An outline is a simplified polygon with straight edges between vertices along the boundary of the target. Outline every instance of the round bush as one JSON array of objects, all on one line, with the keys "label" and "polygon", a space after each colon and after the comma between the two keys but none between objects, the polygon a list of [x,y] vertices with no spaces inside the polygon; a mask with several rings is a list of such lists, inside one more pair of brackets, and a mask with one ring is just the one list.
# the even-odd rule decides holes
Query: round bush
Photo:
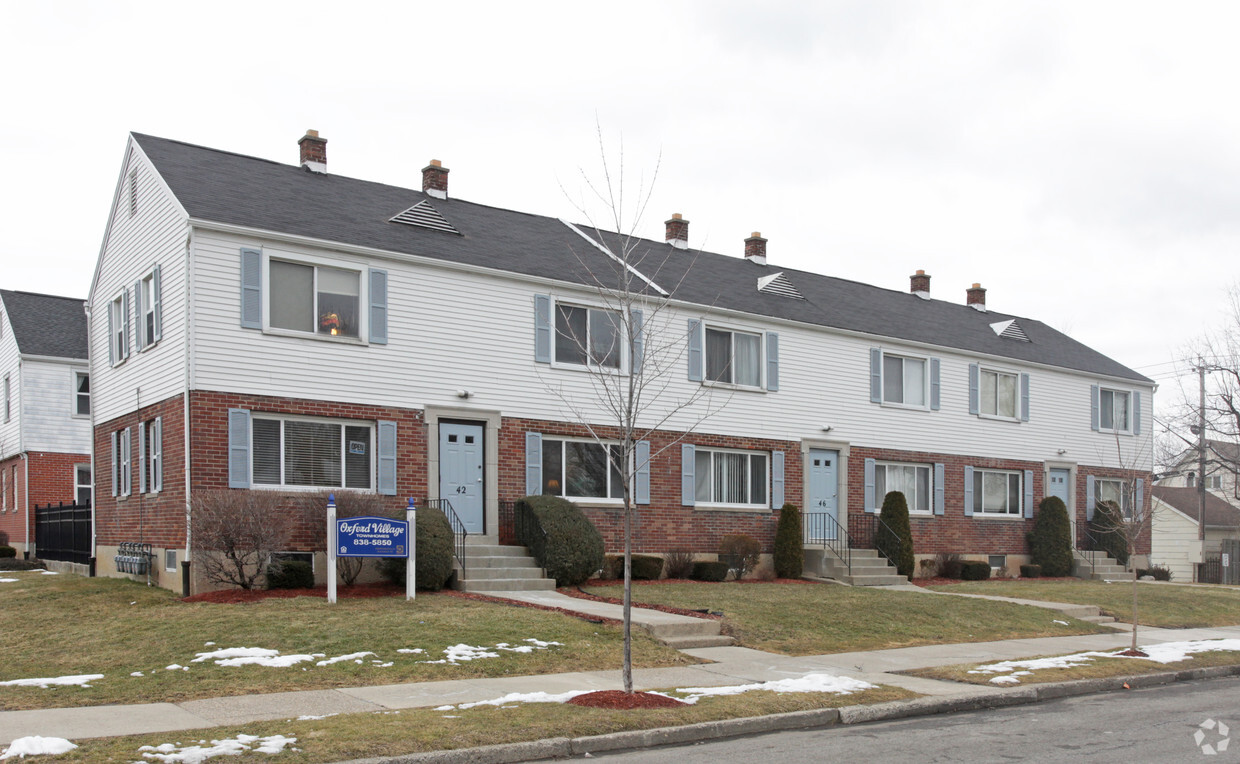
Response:
[{"label": "round bush", "polygon": [[1071,574],[1073,562],[1071,535],[1071,527],[1066,506],[1062,500],[1057,497],[1051,496],[1043,499],[1039,504],[1033,530],[1027,536],[1032,564],[1041,566],[1042,575],[1049,577],[1063,577]]},{"label": "round bush", "polygon": [[[435,591],[442,590],[454,571],[454,549],[455,539],[449,522],[439,509],[428,507],[416,511],[416,589]],[[387,580],[402,586],[406,584],[407,559],[386,557],[379,560],[379,571]]]},{"label": "round bush", "polygon": [[802,577],[804,562],[804,551],[801,514],[797,506],[788,502],[782,507],[777,526],[775,539],[774,562],[776,577],[795,579]]},{"label": "round bush", "polygon": [[723,562],[709,561],[699,561],[694,563],[691,576],[693,580],[709,582],[721,582],[725,580],[729,571],[729,567],[727,563]]},{"label": "round bush", "polygon": [[1023,578],[1037,578],[1042,576],[1042,566],[1035,564],[1024,564],[1020,566],[1020,576]]},{"label": "round bush", "polygon": [[990,578],[991,570],[989,563],[985,561],[963,561],[961,569],[961,578],[966,581],[977,580],[986,580]]},{"label": "round bush", "polygon": [[311,563],[302,561],[290,560],[272,562],[266,572],[267,589],[301,589],[314,588],[314,577]]},{"label": "round bush", "polygon": [[5,546],[0,546],[0,558],[15,558],[17,554],[17,550],[11,546],[3,545]]},{"label": "round bush", "polygon": [[915,562],[907,502],[903,492],[892,491],[887,493],[884,499],[880,515],[883,525],[879,526],[875,534],[875,546],[897,569],[899,575],[911,578],[914,572]]},{"label": "round bush", "polygon": [[517,501],[516,510],[518,514],[525,512],[532,513],[543,533],[537,532],[537,528],[526,531],[526,537],[519,540],[527,547],[548,576],[554,578],[558,587],[581,584],[602,567],[604,562],[604,542],[598,530],[575,504],[563,498],[550,496],[527,496]]},{"label": "round bush", "polygon": [[[662,558],[656,556],[642,555],[631,555],[631,576],[633,580],[656,580],[660,578],[662,573],[664,562]],[[621,577],[623,573],[623,557],[621,557]]]}]

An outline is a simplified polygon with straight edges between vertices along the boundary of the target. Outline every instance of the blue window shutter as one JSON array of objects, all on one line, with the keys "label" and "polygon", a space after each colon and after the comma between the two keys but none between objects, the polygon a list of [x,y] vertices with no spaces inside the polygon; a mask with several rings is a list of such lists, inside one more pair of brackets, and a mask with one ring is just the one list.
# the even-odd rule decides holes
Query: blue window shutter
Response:
[{"label": "blue window shutter", "polygon": [[[766,390],[771,391],[779,391],[779,335],[774,332],[766,332]],[[778,505],[782,506],[782,500]]]},{"label": "blue window shutter", "polygon": [[682,506],[695,506],[696,487],[695,474],[695,446],[691,444],[682,444]]},{"label": "blue window shutter", "polygon": [[377,490],[380,495],[396,495],[397,489],[397,423],[393,421],[382,421],[378,421],[377,456],[378,471],[377,476]]},{"label": "blue window shutter", "polygon": [[877,512],[875,491],[876,481],[876,460],[868,457],[864,462],[864,511],[871,513]]},{"label": "blue window shutter", "polygon": [[1141,435],[1141,393],[1138,391],[1133,391],[1133,414],[1132,418],[1133,430],[1134,435]]},{"label": "blue window shutter", "polygon": [[1098,432],[1100,428],[1100,419],[1099,415],[1100,407],[1100,390],[1098,385],[1091,385],[1091,429]]},{"label": "blue window shutter", "polygon": [[632,357],[630,365],[631,371],[634,375],[639,373],[644,362],[644,315],[642,310],[633,308],[630,312],[631,316],[632,344]]},{"label": "blue window shutter", "polygon": [[118,468],[119,462],[119,432],[114,430],[111,434],[111,495],[114,497],[118,495],[118,486],[119,472]]},{"label": "blue window shutter", "polygon": [[370,303],[369,324],[369,342],[373,344],[388,344],[388,271],[379,269],[369,269],[369,299]]},{"label": "blue window shutter", "polygon": [[934,466],[934,514],[940,516],[945,515],[945,465],[937,462]]},{"label": "blue window shutter", "polygon": [[146,347],[149,341],[146,336],[145,327],[142,287],[142,280],[138,280],[135,284],[134,289],[134,310],[136,327],[135,336],[135,348],[140,350]]},{"label": "blue window shutter", "polygon": [[552,338],[551,331],[551,299],[549,295],[534,295],[535,317],[535,361],[539,363],[551,363]]},{"label": "blue window shutter", "polygon": [[1020,374],[1021,398],[1021,411],[1020,415],[1021,421],[1029,421],[1030,415],[1030,376],[1026,373]]},{"label": "blue window shutter", "polygon": [[1096,504],[1095,483],[1095,478],[1092,474],[1086,477],[1086,490],[1087,494],[1086,509],[1086,517],[1087,521],[1092,521],[1095,511]]},{"label": "blue window shutter", "polygon": [[527,496],[541,495],[543,482],[542,469],[542,437],[540,433],[534,432],[527,432],[525,450],[525,492]]},{"label": "blue window shutter", "polygon": [[228,409],[229,458],[229,488],[249,488],[251,483],[251,446],[250,411],[242,409]]},{"label": "blue window shutter", "polygon": [[139,493],[147,493],[147,487],[146,428],[144,423],[139,423],[138,428],[138,441],[139,483]]},{"label": "blue window shutter", "polygon": [[974,471],[972,466],[964,466],[964,515],[971,518],[974,514],[973,504],[974,506]]},{"label": "blue window shutter", "polygon": [[123,318],[123,346],[121,356],[123,358],[128,358],[130,354],[130,347],[131,343],[130,336],[130,321],[131,303],[129,291],[125,290],[123,294],[122,306]]},{"label": "blue window shutter", "polygon": [[931,410],[940,410],[941,387],[940,382],[940,359],[936,358],[930,358],[930,406]]},{"label": "blue window shutter", "polygon": [[152,285],[154,321],[153,322],[153,336],[148,338],[149,342],[154,343],[160,341],[162,334],[162,304],[161,281],[161,272],[159,264],[155,264],[152,274]]},{"label": "blue window shutter", "polygon": [[772,456],[772,508],[776,509],[781,508],[785,502],[785,452],[781,451],[773,451]]},{"label": "blue window shutter", "polygon": [[1023,475],[1024,485],[1023,491],[1024,509],[1024,517],[1027,519],[1032,519],[1034,515],[1034,511],[1033,502],[1034,498],[1033,479],[1034,475],[1032,470],[1025,470]]},{"label": "blue window shutter", "polygon": [[1139,477],[1136,482],[1135,491],[1135,499],[1134,518],[1136,522],[1142,522],[1144,514],[1144,498],[1143,494],[1144,480]]},{"label": "blue window shutter", "polygon": [[240,306],[241,319],[239,324],[244,328],[262,329],[262,261],[261,252],[255,249],[243,248],[240,252],[240,275],[241,279]]},{"label": "blue window shutter", "polygon": [[642,440],[635,443],[635,465],[636,469],[635,484],[635,503],[641,505],[650,505],[650,441]]},{"label": "blue window shutter", "polygon": [[969,387],[969,413],[977,416],[980,412],[980,369],[978,364],[970,364],[968,381]]},{"label": "blue window shutter", "polygon": [[116,353],[114,314],[113,303],[108,303],[108,336],[107,340],[108,344],[108,350],[109,364],[114,366],[117,362]]},{"label": "blue window shutter", "polygon": [[870,399],[872,403],[881,403],[882,399],[882,353],[880,348],[870,348]]},{"label": "blue window shutter", "polygon": [[688,351],[687,355],[688,361],[688,381],[703,382],[703,346],[702,323],[700,319],[688,319]]}]

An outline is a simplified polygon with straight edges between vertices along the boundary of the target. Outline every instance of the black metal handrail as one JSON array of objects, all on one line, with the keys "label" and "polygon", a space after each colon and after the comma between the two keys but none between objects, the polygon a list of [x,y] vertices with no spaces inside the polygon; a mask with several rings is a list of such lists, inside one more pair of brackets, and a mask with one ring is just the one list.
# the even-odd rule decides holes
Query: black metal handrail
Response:
[{"label": "black metal handrail", "polygon": [[885,529],[889,536],[895,537],[895,533],[881,519],[879,515],[871,513],[849,517],[850,527],[849,531],[850,543],[861,549],[873,549],[894,568],[899,568],[897,561],[891,559],[876,543],[877,536],[880,529]]},{"label": "black metal handrail", "polygon": [[456,513],[449,500],[445,498],[438,499],[424,499],[419,506],[439,509],[447,519],[453,531],[455,543],[454,553],[461,567],[461,579],[466,578],[466,538],[468,533],[463,522]]},{"label": "black metal handrail", "polygon": [[513,545],[519,543],[516,533],[515,524],[515,501],[509,500],[500,500],[498,504],[498,543],[502,545]]},{"label": "black metal handrail", "polygon": [[802,517],[803,525],[803,545],[821,545],[823,549],[832,552],[844,565],[851,576],[851,542],[848,533],[830,513],[804,513]]},{"label": "black metal handrail", "polygon": [[[515,542],[527,548],[540,565],[544,565],[546,545],[548,535],[537,516],[526,502],[500,502],[511,505],[511,534]],[[501,533],[503,533],[503,528],[501,519]]]}]

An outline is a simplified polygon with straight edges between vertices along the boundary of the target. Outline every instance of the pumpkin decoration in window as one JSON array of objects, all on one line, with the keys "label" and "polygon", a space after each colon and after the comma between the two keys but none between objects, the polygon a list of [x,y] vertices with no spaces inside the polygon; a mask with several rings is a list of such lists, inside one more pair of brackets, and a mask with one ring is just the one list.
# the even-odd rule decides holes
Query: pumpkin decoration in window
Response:
[{"label": "pumpkin decoration in window", "polygon": [[327,333],[334,336],[341,334],[344,328],[343,323],[339,315],[334,312],[326,312],[321,315],[319,321],[320,325],[319,329],[320,333]]}]

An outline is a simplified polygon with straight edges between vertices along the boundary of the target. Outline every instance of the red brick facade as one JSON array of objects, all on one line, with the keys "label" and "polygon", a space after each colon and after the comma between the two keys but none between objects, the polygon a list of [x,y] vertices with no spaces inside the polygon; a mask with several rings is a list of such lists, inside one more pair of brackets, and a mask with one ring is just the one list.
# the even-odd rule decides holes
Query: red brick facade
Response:
[{"label": "red brick facade", "polygon": [[91,463],[89,455],[45,452],[29,452],[23,457],[18,455],[0,462],[0,500],[0,533],[7,535],[9,544],[23,551],[34,552],[35,532],[35,506],[40,505],[76,502],[75,465]]}]

